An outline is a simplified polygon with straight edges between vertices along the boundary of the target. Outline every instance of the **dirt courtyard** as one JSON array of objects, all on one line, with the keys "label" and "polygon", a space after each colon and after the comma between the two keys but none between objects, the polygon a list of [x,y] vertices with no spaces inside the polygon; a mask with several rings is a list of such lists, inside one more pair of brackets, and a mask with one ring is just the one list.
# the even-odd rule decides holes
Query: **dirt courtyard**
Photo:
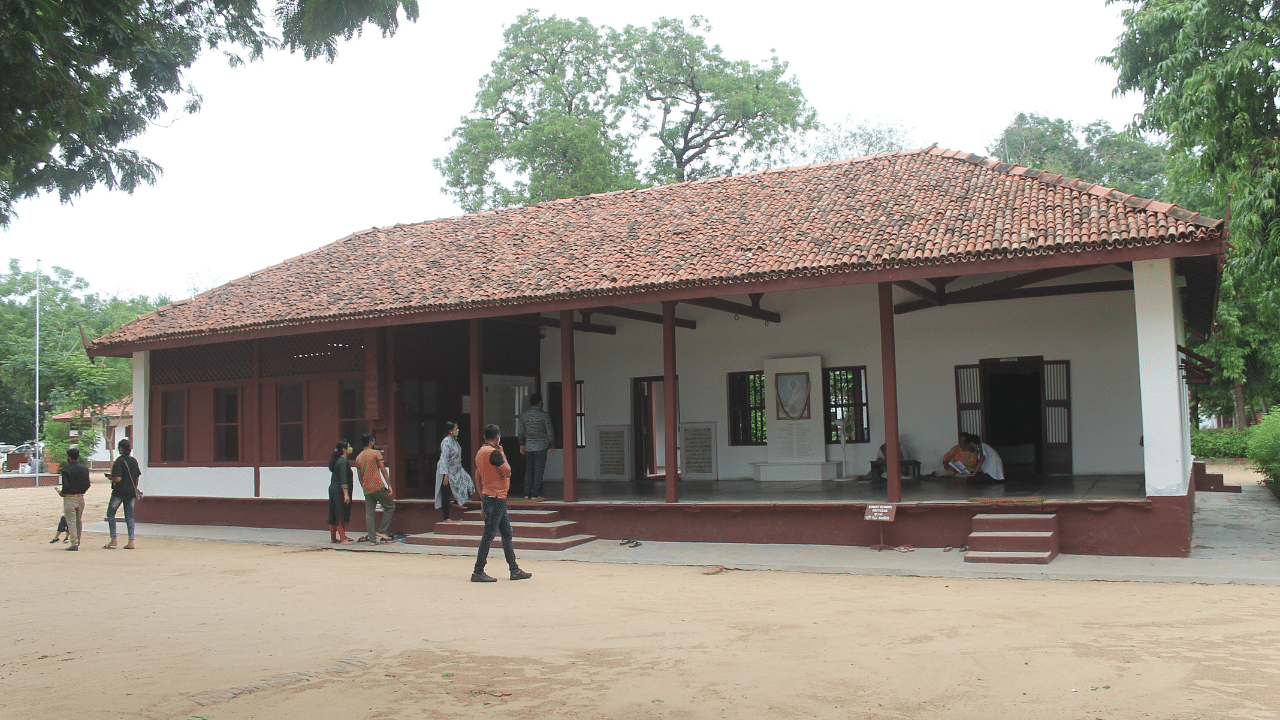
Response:
[{"label": "dirt courtyard", "polygon": [[[0,716],[17,720],[86,718],[362,720],[392,718],[910,718],[1163,719],[1280,717],[1280,588],[1258,586],[874,577],[570,562],[522,562],[532,580],[508,582],[499,549],[489,560],[494,584],[469,584],[471,558],[370,551],[355,552],[140,538],[138,551],[103,550],[105,535],[86,534],[80,553],[48,544],[61,504],[51,488],[0,490],[1,569]],[[105,483],[94,482],[85,519],[101,520],[108,496]]]}]

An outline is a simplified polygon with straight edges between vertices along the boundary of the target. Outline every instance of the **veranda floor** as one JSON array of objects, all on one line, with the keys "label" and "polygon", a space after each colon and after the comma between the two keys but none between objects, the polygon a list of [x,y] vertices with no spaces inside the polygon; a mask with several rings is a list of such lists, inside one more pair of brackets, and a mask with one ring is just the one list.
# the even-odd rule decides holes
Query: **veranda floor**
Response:
[{"label": "veranda floor", "polygon": [[[902,503],[937,502],[965,502],[973,498],[1014,498],[1043,497],[1047,500],[1068,501],[1140,500],[1145,498],[1145,479],[1143,474],[1025,476],[1008,479],[1002,483],[981,485],[950,479],[924,477],[917,481],[904,480],[902,484]],[[784,481],[760,482],[753,480],[686,480],[680,482],[680,503],[696,503],[887,502],[887,483],[860,481]],[[578,496],[579,502],[665,502],[665,480],[621,481],[579,480]],[[563,481],[549,480],[545,484],[545,495],[550,499],[563,498]],[[511,495],[512,502],[519,502],[519,486],[514,482]]]}]

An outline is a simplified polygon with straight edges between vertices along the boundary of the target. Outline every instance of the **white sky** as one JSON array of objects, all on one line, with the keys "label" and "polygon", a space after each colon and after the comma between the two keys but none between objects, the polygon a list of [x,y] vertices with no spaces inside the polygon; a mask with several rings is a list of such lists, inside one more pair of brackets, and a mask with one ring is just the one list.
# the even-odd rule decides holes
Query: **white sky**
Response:
[{"label": "white sky", "polygon": [[[230,70],[218,54],[207,54],[186,76],[205,97],[199,115],[174,114],[171,125],[154,127],[133,146],[166,170],[155,186],[129,194],[98,189],[62,206],[53,196],[20,202],[11,229],[0,232],[0,258],[18,257],[25,269],[61,265],[88,279],[95,291],[128,295],[165,293],[177,299],[287,259],[365,228],[460,215],[430,161],[447,153],[446,137],[472,105],[478,82],[501,47],[502,29],[533,2],[444,3],[422,0],[423,16],[387,41],[374,32],[342,46],[334,65],[279,52],[247,67]],[[1139,97],[1113,98],[1114,73],[1095,59],[1109,52],[1121,30],[1120,5],[1106,6],[1102,0],[1061,0],[1055,4],[1012,0],[884,2],[771,2],[688,0],[606,4],[557,0],[538,5],[542,15],[585,16],[597,25],[647,24],[658,18],[703,14],[714,28],[710,36],[733,59],[764,61],[773,49],[787,63],[822,122],[888,121],[906,126],[913,143],[981,153],[1020,110],[1085,123],[1104,118],[1119,130],[1141,109]]]}]

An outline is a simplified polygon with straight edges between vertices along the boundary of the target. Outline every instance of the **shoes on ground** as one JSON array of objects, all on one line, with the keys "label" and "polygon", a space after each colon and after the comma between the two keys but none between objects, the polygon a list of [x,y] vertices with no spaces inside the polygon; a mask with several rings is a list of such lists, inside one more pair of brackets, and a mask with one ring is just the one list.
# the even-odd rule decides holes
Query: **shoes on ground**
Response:
[{"label": "shoes on ground", "polygon": [[518,580],[527,579],[531,577],[531,573],[521,570],[517,570],[510,573],[510,580]]},{"label": "shoes on ground", "polygon": [[496,579],[483,572],[477,573],[473,572],[471,576],[471,582],[479,583],[496,582]]},{"label": "shoes on ground", "polygon": [[78,551],[79,547],[78,545],[72,545],[65,549],[68,551]]}]

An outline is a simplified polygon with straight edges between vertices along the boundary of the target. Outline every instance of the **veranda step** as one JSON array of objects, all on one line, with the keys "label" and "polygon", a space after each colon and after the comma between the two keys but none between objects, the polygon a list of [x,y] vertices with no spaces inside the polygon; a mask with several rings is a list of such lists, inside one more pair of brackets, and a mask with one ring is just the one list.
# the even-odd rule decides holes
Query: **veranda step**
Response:
[{"label": "veranda step", "polygon": [[[555,510],[541,510],[514,508],[508,505],[508,517],[513,522],[522,522],[541,523],[554,522],[561,519],[560,512]],[[478,521],[483,523],[484,517],[483,511],[468,509],[462,516],[463,521]]]},{"label": "veranda step", "polygon": [[965,555],[964,562],[983,563],[1034,564],[1049,564],[1058,553],[1054,552],[1009,552],[975,551],[971,550]]},{"label": "veranda step", "polygon": [[1059,548],[1058,535],[1054,532],[1041,531],[1017,532],[994,531],[996,532],[974,532],[969,535],[967,543],[971,551],[986,552],[1050,552],[1056,554]]},{"label": "veranda step", "polygon": [[990,513],[974,515],[971,528],[973,532],[1052,532],[1058,529],[1057,515],[1053,514]]},{"label": "veranda step", "polygon": [[[559,538],[577,534],[579,523],[575,521],[557,520],[550,522],[518,522],[513,518],[511,523],[513,534],[516,538],[528,539],[533,538]],[[467,519],[454,522],[437,522],[433,527],[433,532],[438,534],[477,536],[483,535],[484,521]]]},{"label": "veranda step", "polygon": [[[513,544],[516,550],[562,550],[596,540],[596,536],[580,534],[557,538],[531,538],[517,537],[513,538]],[[405,537],[405,542],[409,544],[422,545],[479,548],[480,535],[465,535],[424,533]],[[502,551],[500,538],[495,538],[490,554],[496,551],[500,559]]]}]

